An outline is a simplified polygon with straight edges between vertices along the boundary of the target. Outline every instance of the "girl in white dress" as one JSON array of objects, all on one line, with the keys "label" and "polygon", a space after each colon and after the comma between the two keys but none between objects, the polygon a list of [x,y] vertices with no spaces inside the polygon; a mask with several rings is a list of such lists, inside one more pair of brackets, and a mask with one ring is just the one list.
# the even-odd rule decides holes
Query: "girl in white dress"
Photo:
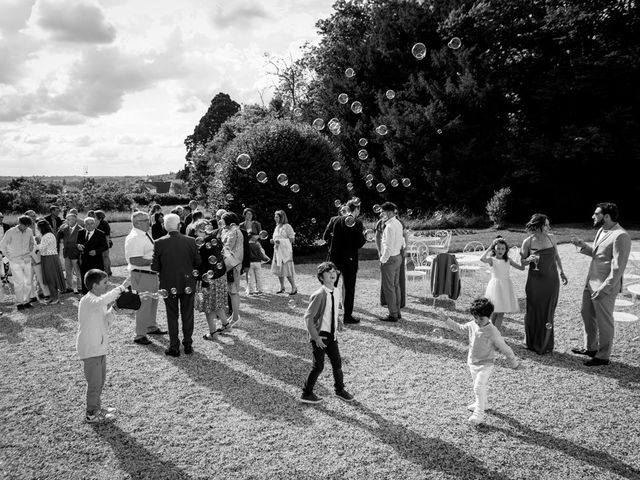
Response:
[{"label": "girl in white dress", "polygon": [[480,259],[482,262],[487,263],[491,266],[491,278],[486,288],[485,295],[494,305],[495,309],[491,319],[496,328],[500,329],[505,313],[514,313],[519,311],[519,305],[509,273],[511,266],[519,270],[524,270],[525,267],[509,258],[508,254],[509,248],[507,243],[501,236],[494,240],[492,244],[483,254]]}]

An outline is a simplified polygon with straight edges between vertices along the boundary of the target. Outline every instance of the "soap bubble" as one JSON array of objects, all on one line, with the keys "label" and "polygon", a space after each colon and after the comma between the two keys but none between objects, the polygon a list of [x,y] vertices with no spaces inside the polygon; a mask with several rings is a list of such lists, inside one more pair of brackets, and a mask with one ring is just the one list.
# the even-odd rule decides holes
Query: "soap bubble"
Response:
[{"label": "soap bubble", "polygon": [[441,135],[443,133],[442,129],[437,129],[437,134]]},{"label": "soap bubble", "polygon": [[203,238],[199,237],[198,236],[195,240],[195,243],[198,248],[202,247],[204,245],[205,241]]},{"label": "soap bubble", "polygon": [[358,114],[362,112],[362,103],[358,101],[354,101],[351,105],[351,109],[353,112],[354,113]]},{"label": "soap bubble", "polygon": [[290,188],[290,190],[294,193],[298,193],[300,190],[300,188],[298,184],[292,184]]},{"label": "soap bubble", "polygon": [[313,122],[313,124],[312,124],[315,129],[319,131],[323,129],[325,124],[324,125],[324,120],[321,118],[316,118]]},{"label": "soap bubble", "polygon": [[251,159],[249,155],[245,153],[243,153],[237,156],[236,163],[240,169],[246,170],[251,167],[252,163]]},{"label": "soap bubble", "polygon": [[193,291],[191,287],[185,287],[184,292],[184,293],[188,295],[192,293]]},{"label": "soap bubble", "polygon": [[450,269],[452,273],[456,273],[460,270],[459,269],[458,265],[454,264],[452,265],[451,265]]},{"label": "soap bubble", "polygon": [[348,227],[353,227],[356,223],[356,218],[351,215],[349,215],[345,217],[345,225]]},{"label": "soap bubble", "polygon": [[413,215],[413,210],[411,209],[407,209],[406,214],[406,215],[410,216]]},{"label": "soap bubble", "polygon": [[345,104],[348,102],[349,98],[347,94],[346,93],[342,93],[338,95],[338,102],[341,104]]},{"label": "soap bubble", "polygon": [[396,179],[392,179],[390,182],[391,186],[394,187],[394,188],[399,186],[399,181]]},{"label": "soap bubble", "polygon": [[375,233],[373,229],[366,229],[364,232],[365,239],[369,242],[374,241],[375,239]]},{"label": "soap bubble", "polygon": [[200,156],[204,155],[205,151],[203,147],[202,146],[198,146],[195,150],[195,152],[194,152],[196,156]]},{"label": "soap bubble", "polygon": [[365,138],[360,138],[358,144],[363,147],[367,145],[368,144],[368,140]]},{"label": "soap bubble", "polygon": [[405,187],[410,187],[411,185],[411,181],[410,179],[405,177],[405,178],[402,179],[402,185]]},{"label": "soap bubble", "polygon": [[256,178],[258,181],[258,182],[263,184],[267,182],[268,180],[267,174],[263,171],[261,171],[256,174]]},{"label": "soap bubble", "polygon": [[348,182],[346,186],[348,191],[353,191],[354,189],[353,183],[349,182]]},{"label": "soap bubble", "polygon": [[358,157],[362,160],[366,160],[368,157],[368,151],[365,149],[360,149],[358,153]]},{"label": "soap bubble", "polygon": [[259,238],[263,240],[266,240],[269,236],[268,232],[265,230],[261,230],[259,233]]},{"label": "soap bubble", "polygon": [[310,220],[312,224],[316,224],[317,222],[316,218],[311,218],[311,220]]},{"label": "soap bubble", "polygon": [[208,242],[204,245],[206,249],[211,249],[212,247],[212,246],[211,242]]},{"label": "soap bubble", "polygon": [[219,270],[223,270],[225,267],[224,263],[222,262],[218,262],[217,264],[216,262],[215,268]]},{"label": "soap bubble", "polygon": [[287,186],[288,184],[288,178],[286,174],[282,173],[277,176],[277,182],[282,186]]},{"label": "soap bubble", "polygon": [[224,185],[221,179],[217,179],[213,181],[213,186],[218,189],[222,189]]},{"label": "soap bubble", "polygon": [[194,269],[192,272],[192,274],[196,279],[199,275],[199,271]]},{"label": "soap bubble", "polygon": [[387,125],[378,125],[380,126],[376,127],[376,131],[378,134],[383,136],[387,134],[388,132],[388,128],[385,126]]},{"label": "soap bubble", "polygon": [[341,162],[335,161],[332,164],[332,166],[333,170],[338,171],[342,168],[342,167],[340,163]]},{"label": "soap bubble", "polygon": [[456,50],[460,48],[462,43],[460,38],[458,37],[452,37],[448,43],[448,47],[454,50]]},{"label": "soap bubble", "polygon": [[374,203],[373,208],[374,213],[379,214],[382,210],[379,204],[375,204]]},{"label": "soap bubble", "polygon": [[290,203],[287,205],[288,209],[293,209],[293,205]]},{"label": "soap bubble", "polygon": [[392,99],[395,98],[395,94],[396,95],[394,90],[388,89],[385,94],[388,99]]},{"label": "soap bubble", "polygon": [[159,297],[164,299],[168,298],[168,294],[167,290],[163,289],[159,289],[157,292],[157,293]]},{"label": "soap bubble", "polygon": [[294,299],[290,299],[287,304],[288,304],[289,308],[295,308],[296,306],[296,301]]},{"label": "soap bubble", "polygon": [[216,275],[215,274],[213,270],[208,270],[206,274],[209,279],[214,279],[212,278]]},{"label": "soap bubble", "polygon": [[212,234],[214,232],[215,228],[211,225],[207,225],[205,228],[205,233],[208,234]]},{"label": "soap bubble", "polygon": [[226,195],[227,202],[228,201],[233,201],[234,199],[234,198],[233,194],[230,193]]},{"label": "soap bubble", "polygon": [[217,173],[221,173],[223,169],[223,165],[219,162],[214,164],[214,171]]},{"label": "soap bubble", "polygon": [[368,188],[372,188],[373,184],[371,180],[368,180],[365,182],[365,186]]},{"label": "soap bubble", "polygon": [[297,107],[293,109],[293,112],[294,116],[298,117],[302,116],[303,112],[301,108]]},{"label": "soap bubble", "polygon": [[422,43],[418,43],[414,44],[411,51],[413,55],[416,59],[421,60],[425,58],[426,54],[426,46]]},{"label": "soap bubble", "polygon": [[380,193],[384,192],[386,190],[386,186],[382,183],[378,183],[376,186],[376,190]]},{"label": "soap bubble", "polygon": [[546,329],[550,330],[553,329],[553,324],[551,323],[546,323],[545,325]]},{"label": "soap bubble", "polygon": [[214,255],[212,255],[208,257],[208,260],[209,264],[213,265],[213,264],[217,263],[218,260],[216,256]]},{"label": "soap bubble", "polygon": [[361,205],[361,201],[359,197],[353,197],[352,200],[354,204],[355,207],[360,207]]},{"label": "soap bubble", "polygon": [[355,73],[354,69],[350,67],[345,70],[345,75],[347,78],[351,78],[354,77]]},{"label": "soap bubble", "polygon": [[177,295],[177,288],[173,287],[170,291],[171,295]]},{"label": "soap bubble", "polygon": [[341,200],[337,199],[334,202],[335,207],[338,208],[342,205],[342,204]]}]

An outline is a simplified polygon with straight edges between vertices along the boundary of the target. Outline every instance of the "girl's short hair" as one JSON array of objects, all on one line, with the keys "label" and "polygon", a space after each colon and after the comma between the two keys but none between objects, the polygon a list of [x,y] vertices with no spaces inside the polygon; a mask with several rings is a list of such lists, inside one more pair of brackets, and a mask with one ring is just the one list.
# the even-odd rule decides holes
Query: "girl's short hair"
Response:
[{"label": "girl's short hair", "polygon": [[326,261],[328,262],[323,262],[317,266],[317,277],[321,284],[322,282],[322,277],[325,272],[328,272],[332,270],[338,270],[333,262],[330,262]]}]

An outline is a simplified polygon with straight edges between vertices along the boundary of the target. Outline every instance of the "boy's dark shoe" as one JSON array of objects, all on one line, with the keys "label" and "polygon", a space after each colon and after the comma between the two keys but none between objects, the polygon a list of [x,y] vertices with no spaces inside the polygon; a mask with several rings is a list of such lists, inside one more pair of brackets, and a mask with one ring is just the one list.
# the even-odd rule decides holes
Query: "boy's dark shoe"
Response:
[{"label": "boy's dark shoe", "polygon": [[148,345],[152,343],[147,337],[140,337],[142,338],[138,338],[134,339],[134,343],[142,345]]},{"label": "boy's dark shoe", "polygon": [[192,346],[185,346],[184,349],[184,353],[187,354],[192,354],[194,351]]},{"label": "boy's dark shoe", "polygon": [[67,288],[65,291],[65,293],[74,293],[74,290],[71,288]]},{"label": "boy's dark shoe", "polygon": [[324,400],[320,397],[316,396],[313,392],[307,393],[303,393],[300,398],[300,402],[304,403],[315,404],[322,402]]},{"label": "boy's dark shoe", "polygon": [[157,329],[151,332],[148,332],[148,334],[153,335],[164,335],[168,333],[168,331],[161,330],[160,328]]},{"label": "boy's dark shoe", "polygon": [[337,391],[336,390],[335,395],[341,399],[347,402],[350,402],[354,400],[354,397],[344,389],[341,390]]},{"label": "boy's dark shoe", "polygon": [[36,303],[38,300],[38,298],[36,297],[32,297],[30,300],[30,302],[32,302]]},{"label": "boy's dark shoe", "polygon": [[382,321],[391,322],[397,322],[398,320],[398,318],[394,316],[390,315],[388,315],[388,316],[381,319]]},{"label": "boy's dark shoe", "polygon": [[167,356],[178,357],[180,356],[180,352],[177,350],[175,350],[170,348],[165,350],[165,355]]},{"label": "boy's dark shoe", "polygon": [[582,348],[574,348],[570,351],[575,354],[584,355],[591,357],[594,357],[597,352],[596,350],[589,350]]},{"label": "boy's dark shoe", "polygon": [[343,324],[355,324],[360,323],[360,320],[356,318],[352,317],[345,317],[343,322],[345,323]]},{"label": "boy's dark shoe", "polygon": [[25,308],[23,304],[18,304],[16,308],[17,308],[18,311],[20,311],[24,309]]},{"label": "boy's dark shoe", "polygon": [[25,303],[24,305],[23,303],[23,308],[28,309],[28,308],[32,308],[34,307],[30,304],[32,303]]}]

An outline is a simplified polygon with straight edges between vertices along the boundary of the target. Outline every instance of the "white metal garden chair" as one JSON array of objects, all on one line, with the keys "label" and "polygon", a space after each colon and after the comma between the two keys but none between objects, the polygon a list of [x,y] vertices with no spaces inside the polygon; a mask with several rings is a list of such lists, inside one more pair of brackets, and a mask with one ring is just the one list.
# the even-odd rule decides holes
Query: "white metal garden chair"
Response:
[{"label": "white metal garden chair", "polygon": [[[431,269],[431,263],[432,259],[429,254],[430,250],[428,244],[422,241],[420,242],[413,242],[408,245],[407,249],[408,257],[405,257],[405,275],[408,280],[416,278],[426,280],[427,279]],[[413,270],[408,269],[409,259],[413,265]]]},{"label": "white metal garden chair", "polygon": [[450,245],[452,233],[451,231],[443,230],[437,230],[433,237],[428,237],[424,240],[429,246],[430,252],[435,255],[439,253],[448,253]]},{"label": "white metal garden chair", "polygon": [[467,243],[463,249],[463,256],[459,264],[460,273],[465,272],[472,273],[480,270],[480,265],[478,264],[480,256],[484,253],[485,247],[480,241],[472,241]]}]

